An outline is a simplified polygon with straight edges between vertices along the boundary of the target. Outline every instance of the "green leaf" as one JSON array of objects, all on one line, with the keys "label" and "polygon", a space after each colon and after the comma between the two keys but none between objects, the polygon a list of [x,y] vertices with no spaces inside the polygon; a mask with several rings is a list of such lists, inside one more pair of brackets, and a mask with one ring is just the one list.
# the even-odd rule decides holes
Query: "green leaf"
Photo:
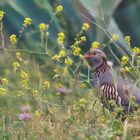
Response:
[{"label": "green leaf", "polygon": [[22,127],[24,126],[24,122],[22,121],[14,121],[13,124],[14,129],[15,128]]}]

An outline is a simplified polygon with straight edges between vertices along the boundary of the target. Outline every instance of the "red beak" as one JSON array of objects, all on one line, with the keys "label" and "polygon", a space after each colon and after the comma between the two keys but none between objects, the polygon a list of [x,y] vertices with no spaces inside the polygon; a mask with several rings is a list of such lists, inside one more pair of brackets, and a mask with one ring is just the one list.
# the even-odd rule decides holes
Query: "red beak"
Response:
[{"label": "red beak", "polygon": [[91,58],[91,55],[89,54],[85,54],[84,57],[84,59]]}]

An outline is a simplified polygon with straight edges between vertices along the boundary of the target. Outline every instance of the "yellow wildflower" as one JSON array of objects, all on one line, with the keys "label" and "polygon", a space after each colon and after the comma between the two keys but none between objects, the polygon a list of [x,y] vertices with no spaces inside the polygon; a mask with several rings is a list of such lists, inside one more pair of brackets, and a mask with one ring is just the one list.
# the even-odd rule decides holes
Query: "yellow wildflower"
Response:
[{"label": "yellow wildflower", "polygon": [[137,47],[135,47],[131,50],[133,50],[133,53],[138,54],[140,54],[140,49]]},{"label": "yellow wildflower", "polygon": [[81,107],[85,107],[85,106],[87,102],[83,97],[82,99],[80,99],[79,103],[80,101],[80,105]]},{"label": "yellow wildflower", "polygon": [[99,120],[101,123],[105,123],[106,119],[105,121],[105,117],[100,117]]},{"label": "yellow wildflower", "polygon": [[63,38],[58,37],[57,39],[57,43],[60,45],[62,45],[63,41]]},{"label": "yellow wildflower", "polygon": [[127,64],[128,60],[129,60],[127,56],[123,56],[121,59],[121,61],[122,65],[123,65]]},{"label": "yellow wildflower", "polygon": [[16,58],[20,58],[21,57],[21,53],[20,52],[16,52]]},{"label": "yellow wildflower", "polygon": [[16,52],[16,59],[17,57],[18,61],[21,61],[22,60],[21,55],[21,53],[20,52]]},{"label": "yellow wildflower", "polygon": [[73,64],[73,60],[70,58],[66,58],[64,62],[66,63],[64,64],[71,66]]},{"label": "yellow wildflower", "polygon": [[9,39],[10,39],[10,43],[12,44],[16,44],[17,42],[17,38],[15,34],[12,34]]},{"label": "yellow wildflower", "polygon": [[0,22],[2,20],[5,13],[3,12],[5,11],[0,11]]},{"label": "yellow wildflower", "polygon": [[113,33],[112,38],[116,43],[118,41],[119,37],[117,34],[114,34]]},{"label": "yellow wildflower", "polygon": [[130,44],[131,38],[130,36],[125,36],[125,41]]},{"label": "yellow wildflower", "polygon": [[81,36],[83,37],[80,37],[80,41],[85,42],[86,41],[86,37],[85,36]]},{"label": "yellow wildflower", "polygon": [[22,91],[18,91],[17,97],[18,95],[18,97],[23,96],[23,92]]},{"label": "yellow wildflower", "polygon": [[80,86],[82,88],[86,88],[86,84],[85,83],[81,83]]},{"label": "yellow wildflower", "polygon": [[57,14],[63,11],[63,6],[62,5],[58,5],[56,8],[55,13]]},{"label": "yellow wildflower", "polygon": [[91,45],[92,48],[94,49],[99,48],[100,43],[98,41],[94,41]]},{"label": "yellow wildflower", "polygon": [[28,88],[28,80],[24,79],[21,81],[21,85],[26,88],[27,86]]},{"label": "yellow wildflower", "polygon": [[40,118],[42,114],[40,114],[42,113],[38,110],[35,111],[35,116],[36,118]]},{"label": "yellow wildflower", "polygon": [[34,97],[39,96],[39,92],[36,90],[32,90],[32,93]]},{"label": "yellow wildflower", "polygon": [[19,62],[15,61],[14,63],[13,61],[13,68],[15,72],[19,67],[20,69],[20,65]]},{"label": "yellow wildflower", "polygon": [[78,47],[74,47],[73,50],[73,54],[78,55],[80,54],[81,50],[82,49]]},{"label": "yellow wildflower", "polygon": [[29,80],[29,76],[25,71],[21,71],[20,75],[21,77],[22,78],[28,81]]},{"label": "yellow wildflower", "polygon": [[52,70],[56,73],[58,72],[58,69],[56,69]]},{"label": "yellow wildflower", "polygon": [[15,62],[17,61],[13,62],[13,67],[20,67],[20,66],[19,62]]},{"label": "yellow wildflower", "polygon": [[53,77],[53,79],[55,79],[59,78],[59,75],[57,74],[56,73]]},{"label": "yellow wildflower", "polygon": [[59,34],[58,32],[58,37],[64,38],[65,36],[64,32],[60,32]]},{"label": "yellow wildflower", "polygon": [[83,23],[82,28],[83,31],[87,31],[89,28],[90,27],[88,23]]},{"label": "yellow wildflower", "polygon": [[8,79],[6,78],[2,78],[1,80],[3,84],[8,84]]},{"label": "yellow wildflower", "polygon": [[59,55],[60,57],[64,57],[66,54],[65,50],[63,49],[59,51]]},{"label": "yellow wildflower", "polygon": [[56,61],[59,61],[60,60],[60,56],[57,54],[53,56],[52,59]]},{"label": "yellow wildflower", "polygon": [[31,18],[25,18],[24,21],[23,26],[26,27],[30,25],[32,21]]},{"label": "yellow wildflower", "polygon": [[1,87],[0,88],[0,95],[5,95],[6,93],[6,89],[5,89]]},{"label": "yellow wildflower", "polygon": [[46,89],[48,89],[50,87],[50,83],[47,79],[43,84],[43,88]]},{"label": "yellow wildflower", "polygon": [[39,26],[40,31],[43,31],[48,28],[48,27],[49,26],[44,23],[40,23]]},{"label": "yellow wildflower", "polygon": [[136,97],[132,95],[130,97],[130,101],[133,102],[137,101],[136,100]]},{"label": "yellow wildflower", "polygon": [[59,34],[58,32],[57,43],[60,45],[64,42],[65,36],[64,32],[60,32]]},{"label": "yellow wildflower", "polygon": [[127,66],[124,68],[126,72],[131,72],[132,71],[132,67],[127,67]]}]

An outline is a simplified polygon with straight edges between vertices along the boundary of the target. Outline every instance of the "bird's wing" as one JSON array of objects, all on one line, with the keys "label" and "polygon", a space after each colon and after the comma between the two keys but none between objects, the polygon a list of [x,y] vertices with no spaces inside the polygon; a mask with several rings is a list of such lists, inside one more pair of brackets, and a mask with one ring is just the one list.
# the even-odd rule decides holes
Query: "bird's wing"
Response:
[{"label": "bird's wing", "polygon": [[123,99],[125,103],[128,103],[128,97],[133,96],[137,97],[136,98],[136,101],[139,105],[140,103],[140,89],[138,87],[137,88],[135,84],[130,82],[131,81],[124,80],[123,78],[119,77],[118,76],[117,83],[117,88],[119,96]]}]

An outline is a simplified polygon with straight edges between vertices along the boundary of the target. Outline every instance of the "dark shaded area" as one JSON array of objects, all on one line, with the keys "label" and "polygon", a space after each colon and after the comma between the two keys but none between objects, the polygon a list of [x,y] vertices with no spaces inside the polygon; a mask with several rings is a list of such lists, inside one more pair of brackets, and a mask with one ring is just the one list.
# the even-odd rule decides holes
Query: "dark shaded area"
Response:
[{"label": "dark shaded area", "polygon": [[115,19],[119,27],[125,36],[126,35],[130,35],[132,39],[132,46],[139,46],[140,42],[139,35],[140,37],[140,25],[139,27],[140,23],[140,2],[137,0],[133,1],[135,0],[124,0],[119,6],[116,10],[114,14]]}]

